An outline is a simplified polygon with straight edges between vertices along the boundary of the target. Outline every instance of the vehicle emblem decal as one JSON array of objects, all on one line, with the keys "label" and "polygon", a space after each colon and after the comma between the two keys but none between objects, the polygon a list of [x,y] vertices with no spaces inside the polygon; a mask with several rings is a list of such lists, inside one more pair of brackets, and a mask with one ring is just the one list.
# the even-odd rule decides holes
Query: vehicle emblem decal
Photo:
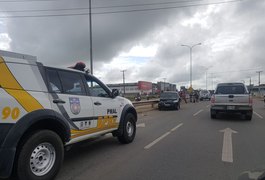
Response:
[{"label": "vehicle emblem decal", "polygon": [[70,107],[71,112],[75,115],[79,114],[81,110],[80,102],[79,98],[73,97],[69,97]]}]

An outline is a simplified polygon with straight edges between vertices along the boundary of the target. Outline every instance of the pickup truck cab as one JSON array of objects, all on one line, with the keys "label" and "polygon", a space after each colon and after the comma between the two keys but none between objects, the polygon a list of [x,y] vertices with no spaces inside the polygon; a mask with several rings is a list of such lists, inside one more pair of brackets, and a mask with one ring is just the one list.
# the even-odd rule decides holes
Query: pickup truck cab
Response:
[{"label": "pickup truck cab", "polygon": [[210,109],[211,118],[216,118],[217,113],[239,113],[244,114],[247,120],[252,120],[253,107],[252,102],[252,97],[243,83],[219,83],[217,86],[215,91],[211,99],[211,111]]}]

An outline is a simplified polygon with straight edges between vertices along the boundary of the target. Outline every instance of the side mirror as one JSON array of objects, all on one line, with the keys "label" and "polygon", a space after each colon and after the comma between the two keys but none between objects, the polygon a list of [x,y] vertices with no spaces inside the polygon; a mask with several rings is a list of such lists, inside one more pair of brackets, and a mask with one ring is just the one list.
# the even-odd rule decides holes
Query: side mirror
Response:
[{"label": "side mirror", "polygon": [[111,94],[112,98],[114,98],[118,96],[119,96],[119,90],[117,89],[112,89],[112,93]]}]

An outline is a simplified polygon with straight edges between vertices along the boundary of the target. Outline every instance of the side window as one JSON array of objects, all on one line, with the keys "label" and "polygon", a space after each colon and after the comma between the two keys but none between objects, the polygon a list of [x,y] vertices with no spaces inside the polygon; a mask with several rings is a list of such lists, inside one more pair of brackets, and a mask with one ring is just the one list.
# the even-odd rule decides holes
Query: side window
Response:
[{"label": "side window", "polygon": [[100,84],[93,80],[89,79],[87,79],[87,83],[90,95],[90,96],[99,97],[109,97],[109,94],[108,93]]},{"label": "side window", "polygon": [[62,83],[63,92],[68,94],[81,95],[86,95],[86,94],[83,82],[80,74],[78,73],[73,72],[59,71],[59,75]]},{"label": "side window", "polygon": [[47,70],[48,79],[49,83],[48,81],[50,87],[49,87],[51,91],[56,93],[60,93],[62,92],[62,88],[59,77],[57,71],[53,70]]}]

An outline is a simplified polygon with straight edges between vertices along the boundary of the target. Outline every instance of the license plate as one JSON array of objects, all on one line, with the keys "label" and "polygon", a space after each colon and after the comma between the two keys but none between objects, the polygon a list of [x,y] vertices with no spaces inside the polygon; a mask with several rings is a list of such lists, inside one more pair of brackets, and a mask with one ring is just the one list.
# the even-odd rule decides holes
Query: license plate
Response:
[{"label": "license plate", "polygon": [[166,107],[169,107],[171,105],[169,104],[165,104]]},{"label": "license plate", "polygon": [[227,110],[234,110],[235,108],[235,106],[227,106]]}]

